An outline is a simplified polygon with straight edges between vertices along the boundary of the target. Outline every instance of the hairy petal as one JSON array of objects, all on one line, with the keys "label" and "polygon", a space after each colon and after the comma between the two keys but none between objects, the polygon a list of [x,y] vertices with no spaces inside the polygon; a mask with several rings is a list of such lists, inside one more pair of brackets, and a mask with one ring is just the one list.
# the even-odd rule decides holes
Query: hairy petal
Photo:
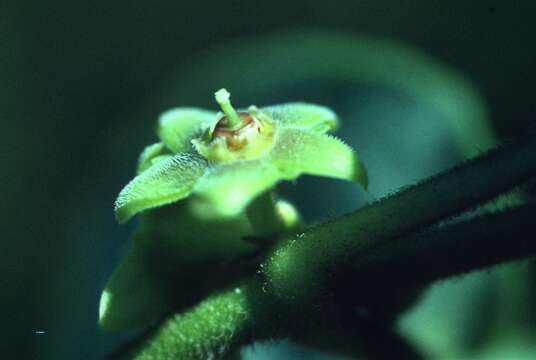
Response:
[{"label": "hairy petal", "polygon": [[288,103],[260,108],[260,111],[268,115],[282,126],[289,127],[293,127],[320,133],[324,133],[328,131],[333,130],[337,127],[338,123],[337,116],[333,111],[326,107],[318,105],[306,103],[294,102],[296,103]]},{"label": "hairy petal", "polygon": [[366,189],[368,185],[368,177],[364,166],[353,149],[340,140],[334,137],[309,131],[291,128],[280,128],[278,132],[275,146],[271,152],[272,161],[278,169],[284,179],[293,179],[302,174],[316,175],[351,180],[358,182]]},{"label": "hairy petal", "polygon": [[116,217],[120,223],[124,223],[134,215],[144,210],[175,202],[188,196],[191,192],[196,182],[204,172],[206,167],[206,162],[203,158],[196,154],[190,153],[182,153],[172,157],[158,162],[133,179],[120,193],[116,201],[115,206]]}]

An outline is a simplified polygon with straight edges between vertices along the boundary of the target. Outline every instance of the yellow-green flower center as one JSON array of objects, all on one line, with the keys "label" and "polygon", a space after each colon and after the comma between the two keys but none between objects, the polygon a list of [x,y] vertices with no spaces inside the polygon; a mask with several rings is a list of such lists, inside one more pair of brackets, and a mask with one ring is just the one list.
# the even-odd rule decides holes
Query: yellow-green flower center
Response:
[{"label": "yellow-green flower center", "polygon": [[208,128],[200,138],[192,140],[193,145],[198,152],[209,160],[218,161],[224,161],[245,160],[257,158],[263,155],[273,147],[275,124],[267,115],[261,113],[256,107],[252,106],[246,111],[237,112],[232,106],[230,102],[230,95],[224,88],[215,93],[216,100],[221,106],[223,113],[219,117],[212,127]]}]

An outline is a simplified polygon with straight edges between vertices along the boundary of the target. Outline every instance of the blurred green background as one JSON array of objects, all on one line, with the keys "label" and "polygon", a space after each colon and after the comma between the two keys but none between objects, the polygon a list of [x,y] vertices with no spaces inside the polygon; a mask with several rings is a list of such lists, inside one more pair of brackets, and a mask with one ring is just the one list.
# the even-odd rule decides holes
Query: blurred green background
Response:
[{"label": "blurred green background", "polygon": [[[536,48],[534,40],[536,7],[534,1],[346,1],[330,2],[311,0],[257,2],[249,1],[117,1],[113,2],[9,1],[0,2],[0,125],[2,170],[0,174],[2,240],[0,250],[2,273],[0,300],[5,315],[1,325],[0,356],[5,359],[100,359],[130,334],[103,333],[96,324],[100,290],[128,245],[128,235],[133,226],[117,226],[111,208],[117,193],[133,173],[138,152],[154,138],[153,130],[157,114],[170,107],[187,105],[213,107],[212,94],[218,87],[228,86],[237,105],[261,105],[294,100],[313,101],[332,107],[340,114],[343,123],[339,135],[359,150],[371,173],[371,191],[367,195],[349,184],[310,178],[280,187],[283,194],[300,204],[307,220],[318,221],[347,211],[456,163],[466,155],[458,145],[479,152],[482,134],[470,133],[462,139],[446,118],[458,114],[468,122],[489,117],[491,126],[503,139],[522,133],[535,122],[536,106],[534,99]],[[419,306],[402,319],[400,327],[423,352],[442,357],[499,355],[501,350],[510,356],[534,355],[532,337],[524,337],[534,320],[530,263],[436,285]],[[309,358],[314,355],[291,345],[266,345],[247,350],[248,358]],[[356,44],[357,59],[363,50],[364,68],[360,68],[344,50],[346,44]],[[366,52],[361,44],[382,44],[377,52]],[[332,63],[355,69],[331,73]],[[499,339],[513,339],[503,346]],[[308,49],[300,50],[302,40]]]}]

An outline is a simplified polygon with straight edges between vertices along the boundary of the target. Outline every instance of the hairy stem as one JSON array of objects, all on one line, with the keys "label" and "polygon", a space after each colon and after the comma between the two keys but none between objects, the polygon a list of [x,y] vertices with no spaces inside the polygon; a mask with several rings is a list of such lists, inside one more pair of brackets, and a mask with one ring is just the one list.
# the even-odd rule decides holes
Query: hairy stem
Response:
[{"label": "hairy stem", "polygon": [[536,254],[536,227],[534,227],[534,215],[536,211],[536,204],[527,204],[519,207],[480,216],[467,220],[443,226],[435,226],[414,234],[398,238],[386,244],[359,255],[337,280],[336,292],[349,303],[366,308],[373,312],[388,312],[390,307],[406,295],[435,281],[488,267],[508,261],[524,258]]},{"label": "hairy stem", "polygon": [[324,224],[314,227],[292,239],[280,243],[262,266],[271,289],[275,295],[290,302],[301,304],[320,294],[325,287],[326,279],[358,254],[380,245],[390,239],[401,236],[444,219],[485,201],[523,182],[536,175],[536,136],[495,149],[463,164],[359,210]]},{"label": "hairy stem", "polygon": [[222,358],[226,353],[234,351],[237,345],[243,342],[245,334],[251,330],[253,322],[254,312],[248,302],[248,293],[257,290],[255,284],[249,282],[243,285],[209,297],[183,315],[176,315],[171,317],[162,324],[158,330],[150,334],[142,344],[133,344],[134,346],[113,357],[113,359],[135,359],[139,360],[160,359],[194,359]]},{"label": "hairy stem", "polygon": [[[533,240],[536,233],[536,229],[533,225],[533,215],[536,210],[535,203],[521,207],[479,217],[461,222],[428,229],[419,233],[399,238],[369,251],[359,254],[345,276],[340,277],[338,283],[346,283],[346,289],[340,289],[345,297],[350,290],[358,297],[366,300],[366,294],[374,293],[389,296],[399,291],[426,285],[434,281],[511,260],[521,259],[536,253],[536,244]],[[341,324],[329,324],[330,318],[333,322],[342,317],[318,307],[312,315],[305,307],[303,312],[294,312],[294,308],[286,306],[267,292],[259,277],[249,279],[239,286],[211,296],[184,314],[171,317],[156,331],[152,332],[144,343],[137,343],[113,359],[130,359],[143,360],[159,358],[202,359],[212,356],[219,358],[229,351],[235,351],[241,345],[271,337],[283,337],[288,336],[308,344],[312,340],[303,334],[312,334],[325,326],[328,332]],[[372,327],[381,325],[366,321],[355,325],[356,336],[364,336],[374,331]],[[321,344],[324,349],[334,348],[334,343]],[[358,320],[355,316],[347,314],[347,321]],[[346,351],[359,351],[358,348],[349,347]]]},{"label": "hairy stem", "polygon": [[[536,204],[531,203],[520,207],[478,217],[442,227],[433,228],[407,238],[395,241],[383,249],[378,249],[376,253],[381,253],[386,266],[382,271],[402,281],[408,281],[420,282],[424,284],[432,282],[436,280],[495,265],[499,263],[530,256],[536,253],[534,217],[536,210]],[[378,262],[373,267],[378,268]]]},{"label": "hairy stem", "polygon": [[112,358],[116,360],[123,359],[147,360],[162,359],[183,359],[194,360],[221,359],[230,354],[236,353],[242,345],[274,337],[296,336],[312,329],[317,331],[333,317],[331,312],[319,311],[306,317],[304,313],[291,312],[268,293],[267,294],[259,277],[244,280],[239,286],[212,295],[183,314],[175,315],[166,320],[157,330],[148,334],[144,341],[132,343],[132,347],[123,348],[119,353],[114,354]]}]

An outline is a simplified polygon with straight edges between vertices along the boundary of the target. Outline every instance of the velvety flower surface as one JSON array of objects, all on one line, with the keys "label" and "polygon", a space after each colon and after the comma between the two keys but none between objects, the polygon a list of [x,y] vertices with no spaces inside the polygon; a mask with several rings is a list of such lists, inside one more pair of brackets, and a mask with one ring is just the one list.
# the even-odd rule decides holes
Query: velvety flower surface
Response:
[{"label": "velvety flower surface", "polygon": [[[366,172],[356,153],[340,140],[325,133],[337,127],[337,118],[334,112],[323,106],[305,103],[289,103],[259,108],[253,106],[237,112],[230,105],[228,93],[223,89],[216,94],[224,113],[194,108],[178,108],[165,112],[158,121],[157,133],[160,141],[147,147],[140,156],[137,175],[120,193],[114,205],[118,222],[125,222],[133,216],[145,210],[173,203],[190,196],[195,196],[209,205],[212,210],[222,215],[231,216],[241,213],[252,200],[282,180],[292,180],[303,174],[317,175],[356,181],[366,188],[367,184]],[[234,117],[234,125],[230,119]]]}]

